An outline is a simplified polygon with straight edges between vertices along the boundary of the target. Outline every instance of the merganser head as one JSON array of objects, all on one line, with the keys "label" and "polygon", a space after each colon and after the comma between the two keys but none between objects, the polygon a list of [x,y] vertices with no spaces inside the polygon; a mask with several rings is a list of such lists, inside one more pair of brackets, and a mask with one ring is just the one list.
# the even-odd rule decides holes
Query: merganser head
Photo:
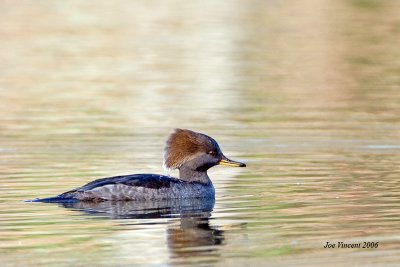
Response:
[{"label": "merganser head", "polygon": [[196,171],[206,171],[210,168],[216,165],[221,165],[237,167],[245,167],[247,166],[243,163],[231,160],[224,156],[217,142],[212,138],[204,134],[199,133],[184,129],[176,129],[170,136],[166,143],[166,146],[164,150],[164,166],[169,169],[180,169],[184,167]]}]

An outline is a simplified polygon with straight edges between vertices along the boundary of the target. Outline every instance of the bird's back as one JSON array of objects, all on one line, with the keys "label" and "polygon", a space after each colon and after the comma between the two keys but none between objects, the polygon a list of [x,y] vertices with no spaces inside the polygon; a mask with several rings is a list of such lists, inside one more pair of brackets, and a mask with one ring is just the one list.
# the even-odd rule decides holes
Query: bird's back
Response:
[{"label": "bird's back", "polygon": [[146,200],[165,199],[188,198],[214,198],[215,193],[213,185],[197,182],[189,182],[168,176],[152,174],[136,174],[119,176],[100,179],[91,182],[85,185],[52,198],[38,199],[34,201],[47,202],[81,201],[128,200]]}]

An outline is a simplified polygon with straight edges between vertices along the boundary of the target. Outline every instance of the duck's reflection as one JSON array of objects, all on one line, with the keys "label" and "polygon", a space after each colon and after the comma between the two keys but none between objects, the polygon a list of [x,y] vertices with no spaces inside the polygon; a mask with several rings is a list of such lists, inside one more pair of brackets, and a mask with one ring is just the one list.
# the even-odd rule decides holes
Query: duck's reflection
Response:
[{"label": "duck's reflection", "polygon": [[114,219],[144,219],[167,218],[180,218],[178,223],[174,220],[167,225],[167,243],[171,253],[175,257],[202,256],[202,255],[217,251],[217,246],[222,244],[224,240],[224,234],[222,230],[218,230],[216,226],[210,226],[210,218],[214,205],[214,200],[194,199],[187,199],[183,200],[151,201],[135,202],[137,201],[96,202],[87,202],[61,203],[63,207],[79,211],[95,216],[99,216]]},{"label": "duck's reflection", "polygon": [[174,257],[189,257],[206,255],[211,257],[210,253],[217,252],[217,246],[222,244],[224,240],[223,231],[217,229],[217,227],[210,226],[209,217],[211,213],[207,213],[194,215],[182,214],[179,226],[167,228],[167,237],[168,245]]}]

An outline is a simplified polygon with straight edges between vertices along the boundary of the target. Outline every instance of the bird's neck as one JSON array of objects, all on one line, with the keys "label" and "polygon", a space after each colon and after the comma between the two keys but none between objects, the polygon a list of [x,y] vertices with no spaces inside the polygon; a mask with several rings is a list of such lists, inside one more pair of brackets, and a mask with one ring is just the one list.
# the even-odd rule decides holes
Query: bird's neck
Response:
[{"label": "bird's neck", "polygon": [[179,178],[182,180],[189,182],[198,182],[206,184],[210,184],[212,183],[207,173],[207,171],[201,171],[193,170],[189,168],[181,167],[179,170]]}]

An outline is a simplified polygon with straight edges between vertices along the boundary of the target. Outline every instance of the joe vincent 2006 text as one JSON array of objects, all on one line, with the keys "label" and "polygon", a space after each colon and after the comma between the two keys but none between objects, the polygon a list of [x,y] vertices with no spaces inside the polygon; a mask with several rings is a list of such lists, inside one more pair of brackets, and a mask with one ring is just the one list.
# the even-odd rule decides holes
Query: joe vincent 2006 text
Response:
[{"label": "joe vincent 2006 text", "polygon": [[379,244],[379,242],[365,242],[351,243],[347,243],[340,241],[339,241],[336,243],[330,243],[329,241],[322,247],[325,248],[378,248]]}]

